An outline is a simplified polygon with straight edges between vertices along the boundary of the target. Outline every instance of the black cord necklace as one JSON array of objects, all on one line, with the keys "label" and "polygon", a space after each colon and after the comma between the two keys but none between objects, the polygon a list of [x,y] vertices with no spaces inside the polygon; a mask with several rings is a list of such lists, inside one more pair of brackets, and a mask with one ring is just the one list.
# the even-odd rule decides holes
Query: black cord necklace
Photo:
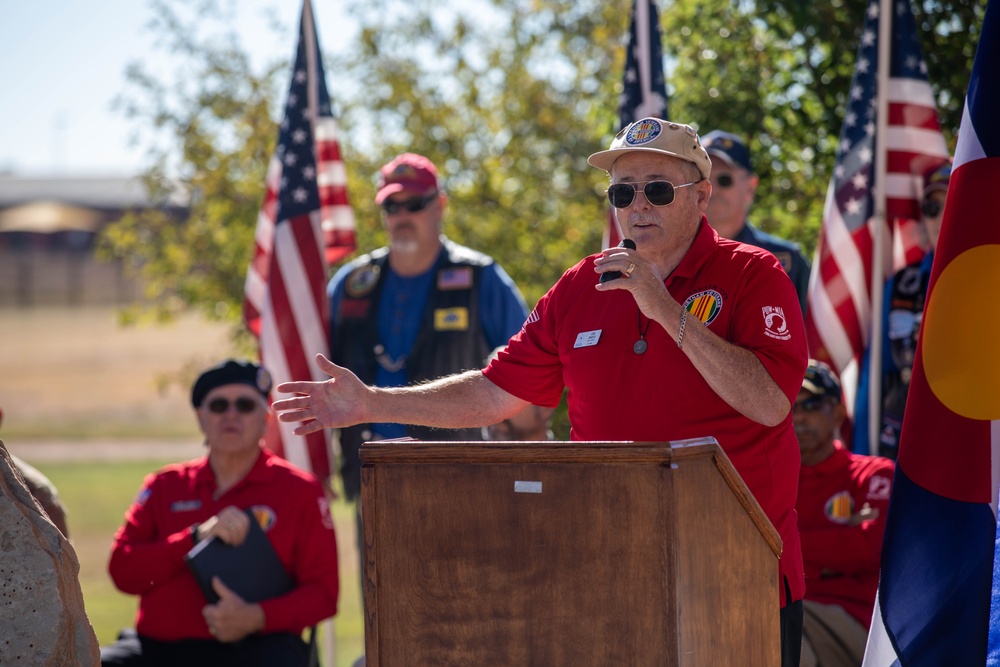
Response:
[{"label": "black cord necklace", "polygon": [[640,355],[646,351],[648,347],[645,336],[649,329],[651,323],[651,319],[648,319],[644,329],[641,320],[642,317],[641,310],[637,308],[637,323],[639,334],[639,339],[633,344],[633,350],[635,354]]}]

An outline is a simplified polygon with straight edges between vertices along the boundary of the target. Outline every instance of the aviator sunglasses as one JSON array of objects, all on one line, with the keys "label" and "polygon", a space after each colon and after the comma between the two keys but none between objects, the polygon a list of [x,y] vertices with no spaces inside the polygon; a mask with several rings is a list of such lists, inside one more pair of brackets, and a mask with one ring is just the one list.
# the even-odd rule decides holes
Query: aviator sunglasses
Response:
[{"label": "aviator sunglasses", "polygon": [[734,183],[734,179],[732,175],[727,173],[723,173],[716,176],[715,181],[719,188],[727,188],[731,187]]},{"label": "aviator sunglasses", "polygon": [[383,210],[388,214],[394,214],[404,209],[412,214],[423,210],[433,201],[437,198],[439,193],[435,191],[423,197],[412,198],[402,201],[385,200],[382,204]]},{"label": "aviator sunglasses", "polygon": [[642,185],[642,191],[649,204],[658,207],[669,205],[675,200],[675,189],[697,184],[694,182],[677,185],[665,180],[655,180],[643,183],[621,183],[610,185],[606,192],[610,203],[613,207],[621,209],[631,205],[635,197],[637,186]]},{"label": "aviator sunglasses", "polygon": [[921,211],[924,216],[930,218],[935,218],[942,212],[943,206],[940,201],[933,199],[926,199],[921,204]]},{"label": "aviator sunglasses", "polygon": [[[239,397],[232,402],[237,412],[243,414],[249,414],[254,412],[257,408],[258,402],[253,399],[244,397]],[[208,402],[207,407],[210,412],[216,414],[222,414],[228,411],[230,404],[230,399],[218,397]]]},{"label": "aviator sunglasses", "polygon": [[801,411],[807,413],[812,413],[818,411],[825,405],[826,401],[825,397],[821,396],[812,396],[801,401],[795,402],[793,406],[793,411]]}]

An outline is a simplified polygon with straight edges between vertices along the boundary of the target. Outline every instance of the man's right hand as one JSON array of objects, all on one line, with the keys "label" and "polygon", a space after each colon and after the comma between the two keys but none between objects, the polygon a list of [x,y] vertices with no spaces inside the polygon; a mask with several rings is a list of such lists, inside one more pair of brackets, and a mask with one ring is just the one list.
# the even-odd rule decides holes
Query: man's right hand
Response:
[{"label": "man's right hand", "polygon": [[272,406],[281,422],[301,422],[293,431],[296,435],[304,435],[327,428],[340,428],[368,421],[368,401],[373,393],[372,389],[361,382],[359,378],[348,369],[335,364],[319,353],[316,357],[319,368],[332,377],[325,381],[296,381],[281,383],[277,388],[278,392],[299,395],[275,401]]}]

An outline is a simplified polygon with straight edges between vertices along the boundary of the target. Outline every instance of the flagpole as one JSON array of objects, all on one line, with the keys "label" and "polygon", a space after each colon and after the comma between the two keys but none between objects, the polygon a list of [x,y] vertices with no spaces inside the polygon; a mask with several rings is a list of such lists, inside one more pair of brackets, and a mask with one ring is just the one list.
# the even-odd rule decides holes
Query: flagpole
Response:
[{"label": "flagpole", "polygon": [[879,30],[876,107],[876,137],[873,229],[872,233],[873,249],[871,285],[871,320],[869,350],[869,417],[868,430],[870,455],[877,455],[879,450],[882,373],[883,299],[885,280],[885,267],[884,262],[887,219],[886,192],[889,90],[893,0],[879,0]]},{"label": "flagpole", "polygon": [[[649,4],[647,0],[636,0],[637,26],[636,36],[640,54],[643,54],[637,59],[642,91],[652,91],[652,77],[650,56],[651,52],[650,43],[650,29]],[[648,106],[648,100],[644,99],[640,106],[644,107]]]}]

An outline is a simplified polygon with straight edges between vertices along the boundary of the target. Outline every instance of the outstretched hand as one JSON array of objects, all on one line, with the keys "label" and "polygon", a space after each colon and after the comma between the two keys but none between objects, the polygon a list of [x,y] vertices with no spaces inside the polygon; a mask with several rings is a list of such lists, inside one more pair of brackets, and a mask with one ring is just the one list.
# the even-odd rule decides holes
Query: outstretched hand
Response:
[{"label": "outstretched hand", "polygon": [[275,388],[279,392],[299,395],[275,401],[272,406],[281,422],[301,422],[293,431],[295,435],[304,435],[327,428],[340,428],[368,421],[368,401],[373,391],[348,369],[335,364],[319,353],[316,357],[319,368],[332,377],[325,381],[295,381],[282,383]]}]

